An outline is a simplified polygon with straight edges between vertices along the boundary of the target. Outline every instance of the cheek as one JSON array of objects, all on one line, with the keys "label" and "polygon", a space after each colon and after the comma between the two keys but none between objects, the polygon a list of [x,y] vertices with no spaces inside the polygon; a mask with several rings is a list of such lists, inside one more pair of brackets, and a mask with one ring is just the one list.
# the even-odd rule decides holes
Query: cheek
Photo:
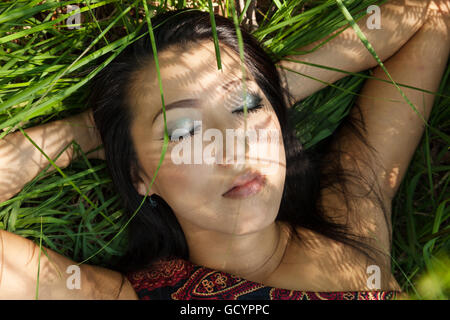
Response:
[{"label": "cheek", "polygon": [[211,179],[206,179],[206,177],[211,177],[213,174],[210,167],[202,165],[175,164],[168,158],[164,162],[159,171],[156,179],[156,183],[161,196],[175,212],[181,212],[207,205],[209,200],[208,194],[218,193],[220,184],[216,184],[212,183]]},{"label": "cheek", "polygon": [[263,174],[270,175],[283,175],[283,170],[285,170],[285,153],[281,129],[276,114],[272,112],[262,114],[255,119],[253,129],[257,133],[250,143],[250,159],[258,157],[258,167],[262,172]]}]

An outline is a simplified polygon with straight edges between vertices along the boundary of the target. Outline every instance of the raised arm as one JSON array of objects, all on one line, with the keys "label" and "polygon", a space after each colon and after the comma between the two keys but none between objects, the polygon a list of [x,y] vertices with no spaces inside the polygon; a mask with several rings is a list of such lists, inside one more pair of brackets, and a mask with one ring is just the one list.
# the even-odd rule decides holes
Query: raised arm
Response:
[{"label": "raised arm", "polygon": [[[128,280],[118,272],[95,266],[84,264],[79,266],[79,288],[74,288],[67,285],[68,279],[74,271],[67,272],[69,266],[76,265],[73,261],[49,249],[43,248],[46,253],[40,251],[38,246],[30,240],[0,229],[0,300],[11,299],[33,299],[37,298],[41,300],[56,299],[60,300],[99,299],[137,299],[137,296]],[[37,278],[39,268],[39,286],[37,291]]]},{"label": "raised arm", "polygon": [[[376,66],[377,62],[364,46],[352,28],[349,27],[339,35],[311,53],[300,55],[291,55],[278,63],[279,68],[285,70],[286,80],[285,85],[296,102],[305,98],[327,85],[318,81],[313,80],[288,70],[289,69],[326,82],[332,83],[344,77],[345,73],[323,69],[288,60],[297,60],[309,63],[326,66],[351,72],[359,72]],[[391,0],[381,6],[381,29],[368,29],[367,24],[368,15],[359,21],[358,25],[365,35],[382,61],[386,60],[396,52],[418,31],[425,21],[430,0]],[[324,40],[321,40],[298,50],[306,51],[311,50]]]},{"label": "raised arm", "polygon": [[[19,130],[0,139],[0,203],[12,197],[50,163],[46,158]],[[96,131],[92,116],[90,109],[81,114],[24,130],[33,141],[53,160],[68,145],[73,141],[77,142],[85,153],[94,149],[100,145],[100,139]],[[71,145],[56,161],[56,165],[62,168],[66,167],[70,163],[74,156],[74,150]],[[99,158],[103,157],[102,151],[98,151],[87,155],[92,158],[96,157]],[[53,170],[52,166],[49,170]]]},{"label": "raised arm", "polygon": [[[402,88],[402,90],[421,115],[420,118],[416,113],[407,103],[393,84],[374,80],[368,80],[365,85],[357,102],[360,105],[365,124],[367,142],[377,150],[378,158],[376,162],[380,163],[382,167],[374,167],[381,186],[388,199],[392,199],[396,193],[424,131],[425,124],[423,120],[428,121],[432,108],[435,96],[414,89]],[[442,10],[432,9],[428,19],[424,25],[404,47],[384,64],[394,81],[433,92],[437,91],[448,60],[450,47],[450,16],[449,12],[450,0],[434,1],[433,5],[436,9],[440,5]],[[377,67],[374,71],[375,77],[389,80],[381,68]],[[347,139],[350,150],[356,145],[348,138],[342,137],[341,142]]]},{"label": "raised arm", "polygon": [[[341,193],[332,188],[324,191],[322,200],[324,205],[334,207],[328,213],[339,222],[346,224],[350,232],[363,237],[371,237],[369,244],[385,253],[376,257],[376,263],[381,269],[383,287],[390,290],[399,290],[398,285],[391,274],[392,227],[391,222],[392,200],[396,193],[424,131],[424,122],[406,102],[393,84],[369,78],[365,83],[357,102],[358,108],[353,108],[350,113],[351,120],[339,128],[333,140],[332,150],[340,150],[340,162],[346,171],[361,179],[346,180],[345,188],[356,195],[349,204],[342,200]],[[387,60],[384,64],[394,81],[433,92],[437,91],[447,64],[450,49],[449,16],[436,10],[416,33],[397,53]],[[403,91],[425,120],[429,119],[435,95],[412,89],[401,87]],[[360,130],[361,135],[372,148],[368,149],[348,123],[359,125],[359,121],[353,122],[353,118],[363,121],[364,126]],[[388,80],[384,72],[379,66],[374,69],[375,77]],[[383,208],[375,198],[383,202]]]},{"label": "raised arm", "polygon": [[[45,247],[41,253],[38,245],[27,239],[4,230],[0,230],[0,299],[36,299],[37,276],[39,271],[39,282],[38,299],[137,299],[136,295],[128,280],[118,272],[95,266],[84,264],[80,266],[80,288],[71,289],[67,285],[68,276],[72,275],[66,272],[68,267],[77,263]],[[5,201],[19,191],[25,184],[36,176],[49,163],[42,153],[19,131],[0,139],[0,202]],[[85,153],[96,148],[101,143],[95,128],[90,110],[80,114],[66,119],[27,129],[26,133],[52,160],[72,141],[76,141]],[[74,156],[74,149],[70,147],[55,161],[56,165],[63,168],[67,166]],[[104,158],[103,150],[87,155],[92,158]]]}]

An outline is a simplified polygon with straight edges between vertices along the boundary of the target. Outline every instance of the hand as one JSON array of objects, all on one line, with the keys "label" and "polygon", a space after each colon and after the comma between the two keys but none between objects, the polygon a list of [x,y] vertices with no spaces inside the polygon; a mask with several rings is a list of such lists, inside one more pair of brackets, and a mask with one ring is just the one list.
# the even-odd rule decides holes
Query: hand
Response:
[{"label": "hand", "polygon": [[[93,143],[93,146],[100,146],[102,143],[101,138],[96,127],[95,122],[93,117],[93,113],[91,108],[90,108],[85,111],[78,116],[81,118],[82,123],[84,123],[88,129],[88,134],[90,138]],[[105,149],[101,148],[99,150],[92,152],[90,152],[87,156],[88,158],[93,159],[100,159],[105,160],[105,155],[104,150]]]},{"label": "hand", "polygon": [[[24,130],[32,141],[41,148],[46,155],[45,156],[19,131],[9,134],[0,140],[0,202],[6,201],[22,189],[24,185],[34,178],[39,172],[49,165],[48,158],[54,159],[56,165],[61,168],[66,168],[75,157],[73,146],[67,147],[72,141],[76,141],[85,154],[101,145],[101,139],[96,129],[91,110],[88,110],[80,114],[63,119],[30,128]],[[94,158],[105,159],[104,151],[101,149],[88,154],[88,158]],[[58,154],[65,149],[65,151],[57,158]],[[53,166],[50,166],[49,171],[54,170]]]},{"label": "hand", "polygon": [[428,30],[445,34],[449,35],[450,29],[450,0],[435,0],[430,2],[428,7],[427,16],[427,20],[423,28],[428,29]]},{"label": "hand", "polygon": [[433,0],[432,2],[431,0],[428,8],[429,10],[428,14],[434,14],[438,13],[448,15],[450,11],[450,0]]}]

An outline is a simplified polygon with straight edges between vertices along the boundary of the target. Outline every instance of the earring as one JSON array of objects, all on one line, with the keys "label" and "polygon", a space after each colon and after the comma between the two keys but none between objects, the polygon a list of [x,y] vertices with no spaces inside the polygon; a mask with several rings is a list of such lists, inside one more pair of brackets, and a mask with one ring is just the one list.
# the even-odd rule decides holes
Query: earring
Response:
[{"label": "earring", "polygon": [[151,207],[156,208],[157,206],[157,202],[150,197],[149,198],[149,199]]}]

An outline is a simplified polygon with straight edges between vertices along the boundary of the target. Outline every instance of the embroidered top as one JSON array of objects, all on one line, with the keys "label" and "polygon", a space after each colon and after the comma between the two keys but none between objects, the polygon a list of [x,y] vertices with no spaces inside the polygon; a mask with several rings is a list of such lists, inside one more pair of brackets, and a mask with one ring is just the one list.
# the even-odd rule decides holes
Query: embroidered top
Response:
[{"label": "embroidered top", "polygon": [[396,298],[397,291],[362,291],[340,292],[314,292],[283,289],[266,286],[262,284],[240,278],[231,274],[196,265],[183,259],[175,259],[171,260],[162,260],[154,265],[149,269],[127,274],[127,277],[140,299],[145,300],[189,300],[193,299],[200,300],[388,300]]}]

